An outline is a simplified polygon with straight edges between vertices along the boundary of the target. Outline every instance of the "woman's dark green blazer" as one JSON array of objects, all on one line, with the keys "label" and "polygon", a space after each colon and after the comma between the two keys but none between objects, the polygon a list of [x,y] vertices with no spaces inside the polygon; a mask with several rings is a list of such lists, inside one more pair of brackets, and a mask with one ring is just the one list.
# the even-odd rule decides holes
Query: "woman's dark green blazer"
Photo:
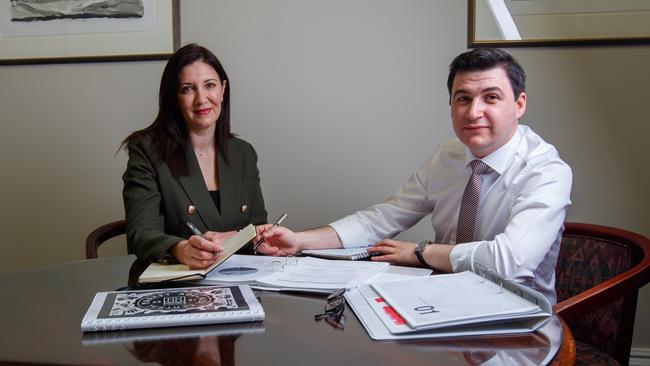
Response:
[{"label": "woman's dark green blazer", "polygon": [[154,164],[150,136],[145,135],[130,142],[128,146],[129,157],[126,170],[123,176],[124,185],[123,194],[127,225],[127,242],[129,250],[141,258],[152,262],[170,256],[168,249],[178,242],[193,235],[185,223],[189,220],[201,231],[215,231],[222,232],[240,229],[251,223],[257,225],[267,223],[267,217],[260,185],[259,172],[257,166],[257,155],[252,145],[241,139],[234,137],[228,139],[227,148],[229,163],[225,162],[222,155],[218,152],[219,175],[219,186],[221,201],[221,213],[216,207],[207,189],[196,157],[190,143],[187,143],[186,155],[189,166],[189,176],[173,177],[166,163]]}]

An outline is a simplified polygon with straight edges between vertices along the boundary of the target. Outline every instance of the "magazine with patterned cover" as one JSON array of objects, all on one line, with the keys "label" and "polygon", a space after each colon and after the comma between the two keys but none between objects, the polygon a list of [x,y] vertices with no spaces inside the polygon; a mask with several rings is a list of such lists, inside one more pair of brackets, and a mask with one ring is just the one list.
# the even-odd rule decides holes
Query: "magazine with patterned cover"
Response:
[{"label": "magazine with patterned cover", "polygon": [[262,307],[249,286],[245,285],[221,287],[216,286],[124,291],[102,292],[96,294],[81,323],[81,331],[98,331],[164,327],[203,324],[232,323],[264,320],[265,315]]}]

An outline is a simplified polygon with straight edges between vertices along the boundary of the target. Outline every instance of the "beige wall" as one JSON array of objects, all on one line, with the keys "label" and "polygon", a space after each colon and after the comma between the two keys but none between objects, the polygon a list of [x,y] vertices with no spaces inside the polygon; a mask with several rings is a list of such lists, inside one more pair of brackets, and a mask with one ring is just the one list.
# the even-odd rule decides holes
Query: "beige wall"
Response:
[{"label": "beige wall", "polygon": [[[220,57],[231,77],[234,131],[254,144],[259,153],[263,189],[271,218],[287,211],[287,226],[298,229],[322,224],[387,197],[428,157],[440,142],[452,136],[445,85],[447,65],[453,56],[466,49],[466,2],[455,0],[273,0],[192,1],[182,2],[182,42],[196,41],[209,47]],[[115,153],[124,135],[149,123],[155,114],[157,86],[164,62],[112,63],[0,67],[0,103],[2,133],[0,140],[2,263],[0,274],[83,258],[83,239],[94,226],[122,217],[121,178],[126,156]],[[650,153],[645,144],[650,131],[647,114],[650,46],[623,47],[545,48],[510,49],[528,71],[528,111],[522,122],[530,125],[558,147],[564,159],[573,166],[575,179],[569,219],[621,227],[650,236],[647,205],[650,201]],[[649,287],[641,292],[634,346],[650,349]],[[400,237],[419,241],[433,234],[425,221]]]}]

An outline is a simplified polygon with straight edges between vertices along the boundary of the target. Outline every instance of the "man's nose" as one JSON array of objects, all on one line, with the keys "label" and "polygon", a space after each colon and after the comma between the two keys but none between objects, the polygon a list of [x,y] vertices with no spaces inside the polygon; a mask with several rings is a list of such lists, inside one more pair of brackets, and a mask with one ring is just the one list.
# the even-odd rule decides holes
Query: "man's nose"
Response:
[{"label": "man's nose", "polygon": [[475,120],[479,119],[483,117],[484,107],[483,103],[479,100],[475,99],[471,104],[468,109],[467,112],[467,118],[471,120]]}]

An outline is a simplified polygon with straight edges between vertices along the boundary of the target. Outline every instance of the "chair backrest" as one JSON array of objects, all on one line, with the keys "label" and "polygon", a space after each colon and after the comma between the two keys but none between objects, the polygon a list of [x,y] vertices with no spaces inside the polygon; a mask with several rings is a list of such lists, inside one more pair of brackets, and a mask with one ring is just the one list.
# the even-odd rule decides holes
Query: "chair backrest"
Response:
[{"label": "chair backrest", "polygon": [[126,220],[119,220],[101,226],[92,231],[88,236],[86,240],[86,259],[98,258],[98,247],[104,242],[112,238],[126,233]]},{"label": "chair backrest", "polygon": [[566,222],[556,268],[556,290],[559,302],[553,308],[568,324],[575,338],[609,354],[623,365],[628,365],[635,317],[638,289],[650,281],[650,239],[634,233],[620,229],[597,225]]}]

